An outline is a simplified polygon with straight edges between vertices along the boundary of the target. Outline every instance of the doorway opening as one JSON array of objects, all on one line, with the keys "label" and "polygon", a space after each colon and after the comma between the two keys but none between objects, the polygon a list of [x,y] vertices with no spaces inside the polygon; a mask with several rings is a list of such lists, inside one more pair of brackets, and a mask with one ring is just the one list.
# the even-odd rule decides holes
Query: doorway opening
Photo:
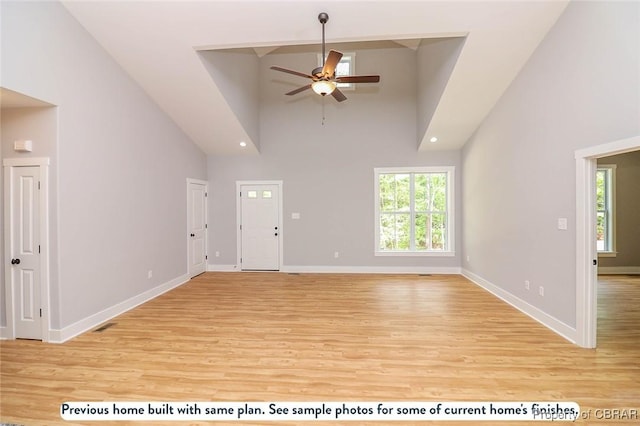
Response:
[{"label": "doorway opening", "polygon": [[49,319],[49,220],[48,197],[49,185],[48,178],[49,158],[7,158],[3,160],[4,174],[4,221],[5,301],[7,328],[6,337],[10,339],[21,338],[48,341]]},{"label": "doorway opening", "polygon": [[640,136],[633,137],[579,150],[575,152],[576,166],[576,317],[576,344],[586,348],[595,348],[597,343],[597,278],[598,266],[597,233],[596,184],[597,159],[608,156],[640,150]]},{"label": "doorway opening", "polygon": [[247,271],[278,271],[282,269],[283,249],[283,212],[282,181],[236,181],[237,210],[237,264],[240,270]]},{"label": "doorway opening", "polygon": [[206,181],[187,178],[187,224],[188,276],[192,278],[207,271],[208,254],[207,256],[207,232],[208,228],[207,219],[207,208],[208,184]]}]

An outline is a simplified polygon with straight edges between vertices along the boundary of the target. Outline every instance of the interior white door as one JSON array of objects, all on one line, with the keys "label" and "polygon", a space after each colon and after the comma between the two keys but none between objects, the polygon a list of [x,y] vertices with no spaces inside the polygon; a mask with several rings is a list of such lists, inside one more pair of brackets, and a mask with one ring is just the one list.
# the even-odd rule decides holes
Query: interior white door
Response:
[{"label": "interior white door", "polygon": [[188,185],[188,238],[189,276],[193,277],[206,271],[207,256],[206,251],[206,233],[207,229],[206,218],[206,199],[207,193],[206,184],[203,183],[190,181]]},{"label": "interior white door", "polygon": [[267,184],[259,184],[255,185],[241,185],[241,270],[279,270],[280,227],[279,222],[279,185]]},{"label": "interior white door", "polygon": [[40,232],[39,225],[40,221],[39,190],[40,171],[39,167],[12,167],[11,194],[10,244],[11,250],[10,254],[11,281],[13,300],[13,310],[15,338],[42,339],[42,324],[40,270]]}]

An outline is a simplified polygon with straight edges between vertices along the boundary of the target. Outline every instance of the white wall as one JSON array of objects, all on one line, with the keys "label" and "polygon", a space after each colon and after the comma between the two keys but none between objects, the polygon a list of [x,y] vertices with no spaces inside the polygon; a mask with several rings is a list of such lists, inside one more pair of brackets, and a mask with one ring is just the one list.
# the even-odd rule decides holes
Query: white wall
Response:
[{"label": "white wall", "polygon": [[[569,326],[576,327],[575,227],[575,150],[640,134],[640,29],[638,23],[640,4],[636,2],[572,2],[463,151],[463,201],[464,255],[471,259],[462,266],[487,281],[520,298]],[[568,231],[557,230],[557,218],[568,218]],[[545,297],[538,296],[538,286],[544,286]],[[525,290],[524,280],[531,280],[531,290]]]},{"label": "white wall", "polygon": [[[317,53],[270,54],[260,60],[260,128],[261,152],[259,156],[234,157],[210,156],[208,162],[210,188],[209,253],[220,252],[220,258],[208,257],[211,264],[231,265],[236,263],[236,226],[235,182],[239,180],[283,179],[284,203],[284,266],[321,267],[397,268],[408,271],[420,268],[458,268],[461,257],[374,257],[374,167],[436,165],[457,166],[457,204],[460,200],[460,152],[418,153],[416,141],[416,52],[406,48],[386,49],[368,49],[356,52],[356,73],[361,74],[381,74],[381,84],[361,85],[355,92],[345,91],[348,101],[337,103],[331,96],[323,99],[309,91],[293,97],[284,96],[286,92],[308,83],[303,79],[267,69],[272,65],[308,72],[317,65]],[[293,212],[300,212],[300,220],[290,219]],[[340,258],[334,258],[334,251],[340,252]],[[460,219],[459,214],[455,223],[459,229]],[[457,247],[461,240],[457,232]],[[322,124],[323,110],[326,120]]]},{"label": "white wall", "polygon": [[[52,288],[51,325],[53,329],[63,329],[78,321],[187,273],[186,214],[186,177],[206,179],[206,158],[186,136],[146,95],[58,2],[2,2],[2,86],[58,106],[58,142],[57,175],[51,178],[57,182],[58,194],[50,203],[57,205],[58,219],[51,226],[58,229],[58,245],[50,250],[58,262],[57,288]],[[147,279],[147,270],[153,270],[153,279]]]}]

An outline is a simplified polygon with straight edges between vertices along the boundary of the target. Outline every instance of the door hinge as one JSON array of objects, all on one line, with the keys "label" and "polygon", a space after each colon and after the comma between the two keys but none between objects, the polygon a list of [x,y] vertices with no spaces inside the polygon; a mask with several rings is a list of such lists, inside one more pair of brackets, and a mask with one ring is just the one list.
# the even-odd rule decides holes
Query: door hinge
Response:
[{"label": "door hinge", "polygon": [[208,227],[208,224],[205,224],[205,229],[209,228]]},{"label": "door hinge", "polygon": [[242,224],[240,224],[240,230],[242,230]]},{"label": "door hinge", "polygon": [[242,263],[243,259],[242,261],[242,256],[240,259],[240,263]]},{"label": "door hinge", "polygon": [[40,255],[41,251],[41,247],[39,244],[38,248],[38,252]]},{"label": "door hinge", "polygon": [[206,191],[205,193],[205,197],[208,197],[208,193]]},{"label": "door hinge", "polygon": [[242,196],[242,192],[240,192],[240,198]]},{"label": "door hinge", "polygon": [[205,255],[205,260],[208,260],[208,255]]},{"label": "door hinge", "polygon": [[41,184],[39,180],[38,182],[38,190],[42,189],[41,188]]},{"label": "door hinge", "polygon": [[39,311],[40,317],[42,317],[42,309],[41,307]]}]

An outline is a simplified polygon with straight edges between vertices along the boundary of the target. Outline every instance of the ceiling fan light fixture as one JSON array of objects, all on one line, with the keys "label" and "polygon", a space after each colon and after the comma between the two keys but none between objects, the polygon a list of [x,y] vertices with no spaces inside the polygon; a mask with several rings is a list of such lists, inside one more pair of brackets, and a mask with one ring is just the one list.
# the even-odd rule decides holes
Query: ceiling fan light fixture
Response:
[{"label": "ceiling fan light fixture", "polygon": [[331,94],[336,88],[336,83],[332,81],[323,80],[319,80],[312,83],[312,88],[314,92],[320,95],[325,96]]}]

